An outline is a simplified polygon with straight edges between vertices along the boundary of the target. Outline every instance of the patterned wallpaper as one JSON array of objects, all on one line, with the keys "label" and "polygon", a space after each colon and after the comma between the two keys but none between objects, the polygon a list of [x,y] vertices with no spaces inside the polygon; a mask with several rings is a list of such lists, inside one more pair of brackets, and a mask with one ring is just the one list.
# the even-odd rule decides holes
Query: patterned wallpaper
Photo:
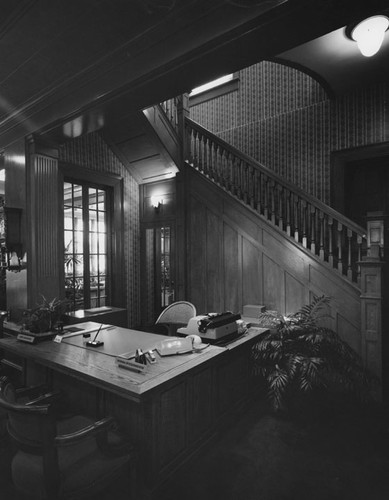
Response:
[{"label": "patterned wallpaper", "polygon": [[91,133],[68,142],[60,149],[60,160],[73,164],[83,166],[97,171],[119,175],[124,178],[124,234],[125,276],[125,283],[127,295],[127,303],[129,326],[135,326],[140,324],[140,306],[139,302],[140,292],[140,280],[139,276],[140,264],[140,251],[139,244],[140,240],[139,217],[139,187],[137,183],[127,170],[110,149],[98,133]]},{"label": "patterned wallpaper", "polygon": [[385,103],[389,96],[389,88],[382,85],[365,89],[331,100],[318,82],[300,71],[274,62],[264,61],[239,72],[240,90],[203,103],[190,108],[190,117],[280,175],[327,203],[330,203],[330,158],[331,152],[385,141],[389,139],[388,119]]}]

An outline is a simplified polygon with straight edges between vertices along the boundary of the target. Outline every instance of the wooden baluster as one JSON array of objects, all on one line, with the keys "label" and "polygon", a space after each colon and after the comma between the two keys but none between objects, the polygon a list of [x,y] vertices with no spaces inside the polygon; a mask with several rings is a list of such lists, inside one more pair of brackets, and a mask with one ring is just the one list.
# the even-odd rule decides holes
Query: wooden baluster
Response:
[{"label": "wooden baluster", "polygon": [[348,247],[347,266],[347,276],[350,281],[352,281],[352,233],[351,229],[347,229],[347,238],[348,242],[347,247]]},{"label": "wooden baluster", "polygon": [[278,227],[282,230],[284,230],[284,190],[283,186],[278,184],[278,201],[279,199],[278,206]]},{"label": "wooden baluster", "polygon": [[190,158],[189,160],[192,166],[194,166],[197,170],[201,169],[199,153],[199,144],[198,135],[197,131],[192,129],[190,132],[191,132],[191,139],[190,143],[191,145]]},{"label": "wooden baluster", "polygon": [[239,198],[244,201],[245,199],[245,164],[242,159],[239,162],[239,192],[240,190]]},{"label": "wooden baluster", "polygon": [[275,184],[274,180],[271,180],[269,184],[270,190],[270,195],[271,211],[271,215],[270,219],[273,224],[275,225],[276,221],[276,209],[275,190]]},{"label": "wooden baluster", "polygon": [[237,157],[236,164],[236,177],[235,179],[236,195],[240,200],[241,198],[242,191],[241,180],[241,160],[238,158]]},{"label": "wooden baluster", "polygon": [[249,203],[252,208],[255,208],[255,179],[254,175],[255,171],[254,167],[251,165],[249,165]]},{"label": "wooden baluster", "polygon": [[308,239],[307,234],[307,225],[308,227],[307,218],[307,210],[308,210],[307,206],[307,202],[304,200],[301,201],[302,219],[302,244],[306,249],[307,247],[307,243]]},{"label": "wooden baluster", "polygon": [[288,189],[286,196],[286,232],[288,236],[291,236],[291,207],[292,199],[291,201],[292,194]]},{"label": "wooden baluster", "polygon": [[203,147],[201,139],[201,135],[196,131],[196,144],[197,164],[197,169],[201,172],[203,173],[204,166],[203,161]]},{"label": "wooden baluster", "polygon": [[329,216],[328,219],[328,233],[329,237],[328,244],[328,261],[332,268],[334,264],[333,251],[333,218]]},{"label": "wooden baluster", "polygon": [[360,263],[362,259],[362,247],[363,239],[362,235],[359,235],[358,233],[357,238],[358,255],[357,260],[357,273],[356,280],[359,285],[361,281],[361,267]]},{"label": "wooden baluster", "polygon": [[213,175],[213,179],[215,183],[219,184],[219,173],[218,150],[218,146],[216,143],[212,143],[211,153],[212,157]]},{"label": "wooden baluster", "polygon": [[238,183],[239,169],[239,162],[238,158],[234,157],[232,162],[233,166],[232,173],[232,193],[235,197],[239,195]]},{"label": "wooden baluster", "polygon": [[213,180],[214,180],[214,174],[215,176],[214,169],[213,147],[214,143],[209,137],[208,142],[207,152],[208,162],[208,177]]},{"label": "wooden baluster", "polygon": [[293,202],[294,222],[294,238],[297,243],[299,240],[299,229],[300,231],[299,224],[299,209],[300,199],[299,199],[296,194],[295,200]]},{"label": "wooden baluster", "polygon": [[343,227],[342,223],[338,222],[337,222],[338,242],[337,241],[338,247],[338,260],[337,267],[338,269],[342,274],[343,270],[343,265],[342,258],[343,260],[342,251],[342,235]]},{"label": "wooden baluster", "polygon": [[225,180],[226,184],[226,189],[230,192],[232,192],[232,161],[231,156],[228,150],[225,150],[226,170],[226,178]]},{"label": "wooden baluster", "polygon": [[249,205],[250,199],[250,193],[249,195],[250,187],[250,166],[245,161],[244,164],[244,202]]},{"label": "wooden baluster", "polygon": [[220,149],[218,144],[214,144],[214,153],[215,164],[214,162],[215,170],[215,182],[217,182],[221,187],[221,179],[222,181],[221,174],[221,162]]},{"label": "wooden baluster", "polygon": [[264,175],[264,187],[263,185],[264,190],[263,195],[264,193],[264,199],[263,197],[264,202],[264,206],[263,213],[266,219],[270,218],[269,217],[269,210],[268,191],[268,184],[269,180],[267,176],[266,178]]},{"label": "wooden baluster", "polygon": [[316,208],[312,205],[310,205],[310,249],[313,254],[316,254]]},{"label": "wooden baluster", "polygon": [[262,173],[258,170],[256,170],[255,173],[255,204],[257,212],[261,214],[262,212],[262,203],[263,199],[262,190]]},{"label": "wooden baluster", "polygon": [[208,171],[209,167],[208,160],[208,139],[202,135],[201,134],[202,151],[203,171],[204,175],[208,177],[209,175]]},{"label": "wooden baluster", "polygon": [[319,224],[320,228],[319,241],[319,256],[324,262],[325,258],[324,241],[324,213],[321,211],[319,211]]},{"label": "wooden baluster", "polygon": [[221,185],[225,190],[226,188],[227,182],[227,178],[226,157],[226,153],[225,149],[219,146],[220,176],[220,181]]}]

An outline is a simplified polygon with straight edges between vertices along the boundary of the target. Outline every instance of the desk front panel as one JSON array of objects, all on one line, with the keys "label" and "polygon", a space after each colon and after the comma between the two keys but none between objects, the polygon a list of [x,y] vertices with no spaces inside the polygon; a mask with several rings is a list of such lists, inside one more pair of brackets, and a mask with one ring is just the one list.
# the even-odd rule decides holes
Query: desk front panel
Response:
[{"label": "desk front panel", "polygon": [[[251,331],[248,335],[226,348],[212,346],[199,353],[165,357],[157,356],[157,364],[147,366],[147,374],[135,373],[118,367],[115,362],[115,355],[140,347],[148,348],[165,337],[131,330],[117,328],[112,330],[102,330],[98,337],[105,342],[101,353],[94,348],[85,348],[83,336],[64,338],[60,344],[50,341],[35,345],[23,344],[14,339],[0,340],[0,346],[25,357],[28,362],[28,370],[39,379],[48,379],[54,386],[63,388],[74,404],[81,405],[84,410],[97,416],[108,415],[114,416],[133,441],[139,451],[140,485],[145,498],[158,497],[158,492],[165,481],[195,453],[219,432],[227,414],[235,411],[237,405],[247,398],[251,346],[260,331]],[[98,324],[91,324],[86,326],[97,330]]]}]

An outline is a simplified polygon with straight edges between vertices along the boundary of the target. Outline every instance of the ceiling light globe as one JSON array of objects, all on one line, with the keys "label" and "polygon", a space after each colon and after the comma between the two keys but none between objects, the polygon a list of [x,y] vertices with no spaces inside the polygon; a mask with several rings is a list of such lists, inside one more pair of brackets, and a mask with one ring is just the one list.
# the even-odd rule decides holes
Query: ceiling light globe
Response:
[{"label": "ceiling light globe", "polygon": [[388,28],[389,24],[389,20],[386,16],[378,15],[377,16],[373,16],[362,21],[355,27],[351,33],[351,37],[356,41],[361,54],[366,57],[370,57],[378,52],[384,40],[385,32]]}]

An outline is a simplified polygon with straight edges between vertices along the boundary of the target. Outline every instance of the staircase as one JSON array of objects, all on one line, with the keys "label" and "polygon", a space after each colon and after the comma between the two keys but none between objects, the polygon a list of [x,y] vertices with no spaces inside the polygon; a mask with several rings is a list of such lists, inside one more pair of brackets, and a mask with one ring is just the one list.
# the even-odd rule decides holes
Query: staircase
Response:
[{"label": "staircase", "polygon": [[350,281],[359,284],[361,272],[359,263],[367,247],[366,230],[293,185],[288,183],[265,167],[211,133],[187,117],[186,122],[186,131],[191,144],[186,158],[190,165],[235,197],[257,212],[259,216],[264,218],[313,254],[329,264],[331,268],[345,276]]},{"label": "staircase", "polygon": [[[195,295],[196,286],[202,291],[190,299],[195,302],[203,300],[204,291],[200,288],[209,281],[215,283],[211,295],[217,297],[218,282],[223,281],[222,289],[227,290],[231,285],[252,288],[262,286],[262,296],[246,300],[245,291],[222,302],[215,302],[214,309],[236,309],[246,303],[265,303],[267,308],[277,308],[282,313],[289,313],[310,301],[313,295],[327,294],[335,300],[330,312],[331,326],[356,349],[378,374],[381,370],[381,287],[377,296],[372,295],[366,276],[366,255],[370,254],[371,239],[366,229],[356,224],[335,210],[278,176],[272,171],[227,143],[189,118],[179,97],[157,106],[159,112],[168,117],[171,127],[183,145],[181,171],[186,177],[191,191],[186,196],[197,198],[189,210],[193,235],[189,234],[189,247],[197,244],[196,238],[201,238],[201,218],[210,213],[211,225],[217,228],[217,237],[208,232],[192,255],[189,248],[189,258],[197,273],[205,265],[197,255],[208,252],[216,268],[208,267],[211,273],[203,276],[201,286],[197,277],[193,277],[190,289]],[[244,270],[255,268],[256,258],[262,263],[262,268],[252,276]],[[225,248],[214,251],[220,240],[229,241]],[[227,245],[239,247],[234,257]],[[226,262],[234,261],[231,268],[226,268]],[[377,325],[370,323],[374,315],[377,319]],[[246,283],[238,283],[241,274]],[[241,248],[248,248],[249,258]],[[204,245],[211,247],[204,252]],[[219,262],[221,255],[224,268]],[[372,296],[374,304],[368,303]],[[229,278],[230,272],[236,278]],[[272,292],[277,286],[280,290]]]}]

